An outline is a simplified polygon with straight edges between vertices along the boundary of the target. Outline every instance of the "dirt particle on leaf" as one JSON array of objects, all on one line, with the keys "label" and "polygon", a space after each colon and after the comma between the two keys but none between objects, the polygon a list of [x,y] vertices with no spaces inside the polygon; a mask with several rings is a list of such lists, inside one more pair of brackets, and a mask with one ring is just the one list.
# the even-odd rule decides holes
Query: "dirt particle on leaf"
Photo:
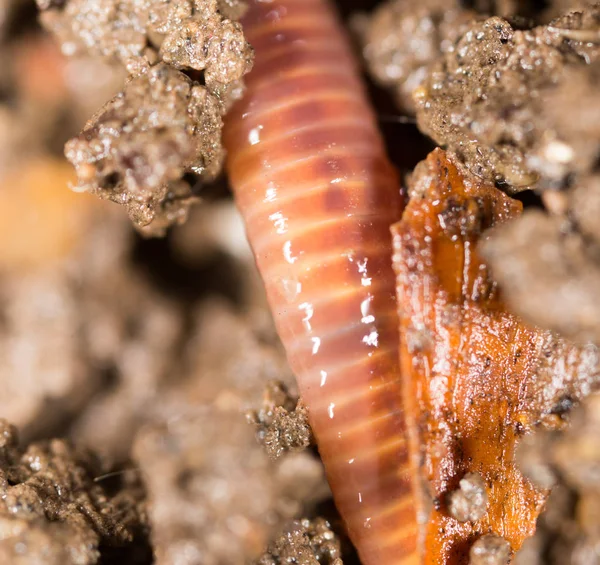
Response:
[{"label": "dirt particle on leaf", "polygon": [[470,558],[469,565],[506,565],[509,561],[511,553],[510,543],[501,537],[495,534],[486,534],[477,540],[472,546],[470,552]]},{"label": "dirt particle on leaf", "polygon": [[476,521],[484,517],[487,511],[488,498],[485,483],[482,477],[475,473],[469,473],[460,480],[458,489],[449,493],[447,502],[450,515],[460,522],[472,521]]}]

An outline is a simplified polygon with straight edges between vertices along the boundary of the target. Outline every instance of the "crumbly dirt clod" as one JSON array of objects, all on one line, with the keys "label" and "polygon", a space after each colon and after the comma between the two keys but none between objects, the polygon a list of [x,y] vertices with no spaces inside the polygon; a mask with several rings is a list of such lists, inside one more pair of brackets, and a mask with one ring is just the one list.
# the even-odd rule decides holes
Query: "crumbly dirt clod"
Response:
[{"label": "crumbly dirt clod", "polygon": [[413,114],[415,109],[412,93],[426,79],[428,67],[441,57],[442,53],[449,49],[472,21],[478,17],[476,13],[463,9],[460,1],[430,0],[415,3],[408,0],[392,0],[380,5],[368,20],[361,16],[355,20],[355,26],[358,30],[367,67],[374,78],[381,85],[394,88],[397,101],[401,110]]},{"label": "crumbly dirt clod", "polygon": [[214,177],[221,167],[223,152],[220,144],[221,120],[219,102],[203,87],[194,83],[182,73],[161,63],[132,79],[124,90],[90,120],[80,135],[68,142],[65,149],[67,157],[76,168],[78,179],[77,190],[86,190],[125,205],[132,220],[141,228],[153,223],[155,232],[162,233],[166,225],[184,220],[189,206],[193,199],[190,188],[181,178],[185,172],[193,170],[209,179]]},{"label": "crumbly dirt clod", "polygon": [[497,17],[473,24],[429,71],[427,79],[414,93],[419,128],[458,156],[472,174],[495,183],[511,192],[533,187],[561,187],[590,173],[595,167],[600,145],[600,121],[594,117],[600,115],[600,99],[597,95],[600,73],[600,4],[586,10],[558,18],[548,25],[522,30],[514,28],[507,20]]},{"label": "crumbly dirt clod", "polygon": [[474,521],[481,519],[487,511],[488,498],[485,483],[482,477],[476,473],[468,473],[460,480],[458,489],[449,493],[447,502],[449,514],[459,522]]},{"label": "crumbly dirt clod", "polygon": [[166,37],[161,46],[160,54],[163,61],[181,69],[204,70],[207,84],[219,83],[225,84],[240,80],[246,72],[252,62],[252,50],[246,42],[240,23],[229,20],[224,20],[217,13],[207,17],[193,17],[186,20],[181,26]]},{"label": "crumbly dirt clod", "polygon": [[[527,319],[541,326],[555,330],[583,342],[589,340],[600,343],[600,257],[598,253],[598,242],[577,231],[576,227],[568,218],[552,216],[534,210],[528,212],[515,222],[500,229],[483,247],[484,253],[489,260],[508,300],[515,311]],[[579,209],[592,208],[600,197],[600,192],[582,203]],[[576,189],[579,195],[586,189]],[[585,216],[585,211],[579,213]]]},{"label": "crumbly dirt clod", "polygon": [[203,303],[190,319],[193,326],[172,382],[146,403],[145,414],[147,425],[138,432],[134,447],[134,454],[149,493],[149,512],[157,565],[194,563],[218,564],[243,563],[258,557],[282,520],[289,520],[313,509],[315,504],[329,495],[321,462],[309,452],[287,454],[275,462],[270,459],[256,439],[255,431],[244,415],[249,408],[258,404],[267,380],[290,375],[281,348],[270,333],[255,326],[251,317],[242,317],[226,304],[213,299]]},{"label": "crumbly dirt clod", "polygon": [[212,181],[221,170],[224,153],[221,143],[222,115],[243,92],[242,78],[252,67],[253,51],[246,41],[240,24],[233,20],[244,12],[238,0],[178,0],[171,2],[160,0],[129,0],[123,1],[71,0],[58,4],[41,1],[42,21],[59,39],[66,55],[93,55],[123,65],[131,76],[123,91],[110,101],[89,120],[81,133],[64,147],[67,157],[77,169],[78,181],[77,190],[86,190],[124,205],[135,225],[147,236],[162,235],[170,225],[183,222],[194,199],[189,182],[182,177],[187,174],[191,183]]},{"label": "crumbly dirt clod", "polygon": [[121,267],[121,271],[109,273],[109,278],[86,294],[80,305],[86,320],[93,319],[93,323],[84,323],[85,349],[95,365],[102,368],[101,378],[104,384],[87,403],[86,409],[73,419],[70,434],[78,443],[89,447],[115,461],[123,462],[128,460],[135,433],[147,419],[150,407],[159,401],[160,394],[173,378],[184,335],[186,320],[181,307],[172,299],[157,291],[137,272]]},{"label": "crumbly dirt clod", "polygon": [[308,420],[308,409],[295,397],[291,395],[283,382],[272,381],[267,384],[264,394],[263,403],[261,408],[248,414],[249,421],[255,425],[258,439],[265,447],[270,457],[276,459],[285,453],[301,451],[309,447],[312,442],[312,432]]},{"label": "crumbly dirt clod", "polygon": [[270,466],[266,457],[254,442],[251,429],[239,414],[224,414],[209,408],[195,410],[193,414],[181,414],[177,420],[163,426],[152,427],[138,438],[134,452],[149,492],[149,514],[157,565],[204,563],[205,565],[239,563],[250,557],[258,555],[268,540],[270,529],[269,519],[277,503],[277,497],[270,484]]},{"label": "crumbly dirt clod", "polygon": [[519,461],[522,469],[533,481],[550,477],[554,484],[553,491],[548,501],[546,511],[539,520],[537,532],[529,547],[525,547],[517,554],[515,563],[519,565],[597,565],[600,543],[599,517],[600,513],[600,451],[598,447],[598,436],[600,432],[600,396],[596,394],[589,397],[573,411],[570,426],[559,432],[539,430],[529,437],[520,448]]},{"label": "crumbly dirt clod", "polygon": [[[238,18],[242,12],[239,1],[195,0],[178,0],[171,2],[160,0],[127,0],[123,1],[73,0],[62,2],[51,2],[41,0],[37,3],[43,12],[42,23],[57,36],[62,45],[63,52],[68,55],[84,53],[103,57],[109,60],[118,61],[135,73],[149,63],[155,63],[162,57],[165,62],[174,63],[180,68],[207,69],[217,82],[224,83],[240,79],[247,69],[245,65],[252,61],[252,53],[244,38],[239,25],[228,18]],[[171,48],[186,36],[194,50],[172,52]],[[228,66],[230,71],[223,73],[216,69]],[[201,58],[202,51],[206,56]]]},{"label": "crumbly dirt clod", "polygon": [[[193,406],[181,400],[173,404],[177,418],[171,418],[164,424],[156,424],[141,433],[136,442],[134,452],[149,492],[149,514],[158,565],[202,563],[206,565],[240,563],[259,556],[280,519],[293,517],[302,507],[297,505],[308,488],[314,489],[323,479],[322,473],[313,474],[316,484],[296,463],[285,472],[271,462],[253,436],[253,431],[241,413],[208,406]],[[292,484],[303,487],[298,492]]]},{"label": "crumbly dirt clod", "polygon": [[109,494],[100,483],[93,480],[103,473],[101,465],[90,453],[77,450],[64,440],[53,440],[32,444],[25,449],[19,449],[15,427],[0,419],[0,539],[0,557],[4,563],[23,565],[91,565],[98,562],[100,544],[119,545],[130,543],[142,523],[138,507],[142,493],[140,489],[131,488],[128,492],[121,491],[114,495]]},{"label": "crumbly dirt clod", "polygon": [[276,539],[269,546],[265,554],[256,561],[254,565],[283,565],[293,563],[299,565],[342,565],[340,542],[327,521],[321,518],[312,520],[306,519],[293,521],[287,525]]},{"label": "crumbly dirt clod", "polygon": [[511,548],[509,543],[501,537],[494,534],[487,534],[478,539],[471,548],[469,565],[508,565],[511,553]]}]

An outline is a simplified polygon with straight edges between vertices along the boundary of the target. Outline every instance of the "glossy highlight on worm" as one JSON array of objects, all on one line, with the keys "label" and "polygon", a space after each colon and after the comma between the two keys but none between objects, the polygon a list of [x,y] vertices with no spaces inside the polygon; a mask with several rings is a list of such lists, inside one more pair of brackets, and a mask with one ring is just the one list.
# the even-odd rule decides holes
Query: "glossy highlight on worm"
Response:
[{"label": "glossy highlight on worm", "polygon": [[397,174],[389,162],[350,49],[334,10],[325,0],[251,0],[243,22],[247,38],[256,51],[255,67],[246,80],[247,92],[228,117],[224,139],[228,154],[228,173],[266,289],[277,327],[304,399],[338,509],[364,565],[406,565],[418,562],[416,510],[398,357],[398,331],[390,227],[401,216],[402,204]]}]

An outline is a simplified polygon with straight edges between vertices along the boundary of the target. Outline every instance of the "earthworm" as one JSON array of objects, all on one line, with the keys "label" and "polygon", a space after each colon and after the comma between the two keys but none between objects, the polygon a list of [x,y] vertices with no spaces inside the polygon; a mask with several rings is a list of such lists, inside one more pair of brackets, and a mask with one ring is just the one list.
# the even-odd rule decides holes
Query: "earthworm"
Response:
[{"label": "earthworm", "polygon": [[389,161],[354,58],[336,14],[326,0],[252,0],[242,22],[248,40],[255,50],[255,67],[246,78],[247,92],[229,115],[224,133],[228,174],[267,293],[276,324],[304,400],[337,506],[364,565],[404,565],[418,562],[415,490],[405,416],[402,406],[402,384],[398,358],[398,331],[390,227],[401,216],[402,200],[397,173]]}]

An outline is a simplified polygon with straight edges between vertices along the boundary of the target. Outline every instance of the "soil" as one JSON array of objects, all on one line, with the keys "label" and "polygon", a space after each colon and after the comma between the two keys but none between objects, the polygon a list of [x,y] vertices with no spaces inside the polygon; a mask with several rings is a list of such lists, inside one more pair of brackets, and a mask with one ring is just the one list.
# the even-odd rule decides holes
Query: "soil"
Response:
[{"label": "soil", "polygon": [[[223,116],[243,91],[243,77],[252,67],[252,51],[238,22],[244,8],[237,0],[156,1],[40,0],[42,28],[30,0],[0,0],[0,285],[0,418],[0,562],[19,565],[224,564],[228,563],[354,565],[357,561],[332,501],[303,407],[268,313],[260,281],[224,179],[219,178],[223,157],[220,136]],[[538,376],[522,394],[543,416],[521,424],[534,431],[517,452],[521,468],[540,489],[554,488],[535,535],[515,557],[518,565],[595,565],[600,553],[600,505],[597,395],[578,403],[597,386],[600,304],[600,105],[600,5],[585,0],[371,1],[338,2],[374,83],[369,83],[393,159],[407,176],[435,143],[445,146],[465,177],[491,183],[526,202],[522,216],[488,233],[480,249],[510,310],[540,327]],[[489,501],[477,474],[466,474],[447,501],[451,516],[471,521],[487,511]],[[470,547],[471,565],[504,564],[510,551],[505,539],[486,534]],[[421,199],[425,169],[420,165],[407,184],[410,198]],[[67,191],[67,184],[113,202]],[[164,241],[143,239],[166,234]]]},{"label": "soil", "polygon": [[238,1],[205,0],[196,2],[185,0],[167,4],[154,0],[143,2],[108,2],[97,0],[70,0],[63,2],[40,0],[41,20],[46,28],[55,34],[65,54],[95,56],[124,67],[130,77],[124,89],[93,116],[78,136],[70,141],[65,148],[66,156],[74,164],[78,177],[77,190],[90,192],[124,205],[134,223],[147,235],[163,235],[168,226],[185,221],[189,207],[194,199],[190,187],[200,180],[210,183],[221,170],[224,153],[221,144],[222,115],[243,92],[242,76],[251,69],[254,53],[245,40],[241,26],[235,19],[244,12]]}]

